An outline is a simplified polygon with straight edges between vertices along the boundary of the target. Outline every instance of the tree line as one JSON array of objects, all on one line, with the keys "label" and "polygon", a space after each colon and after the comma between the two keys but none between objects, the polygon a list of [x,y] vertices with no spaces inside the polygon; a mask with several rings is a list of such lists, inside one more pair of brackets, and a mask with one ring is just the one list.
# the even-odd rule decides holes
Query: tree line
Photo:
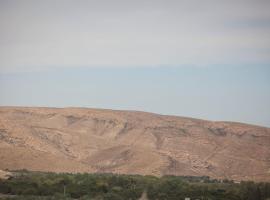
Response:
[{"label": "tree line", "polygon": [[247,182],[243,181],[239,183],[235,183],[230,180],[215,180],[205,176],[201,177],[187,176],[166,176],[160,177],[136,175],[104,174],[99,174],[79,173],[75,174],[69,173],[56,173],[34,172],[24,170],[13,172],[14,176],[7,180],[0,180],[0,193],[4,194],[0,199],[75,199],[118,200],[138,200],[142,195],[142,193],[146,193],[149,200],[179,200],[189,196],[190,199],[211,200],[264,200],[270,198],[270,183],[257,183],[249,181]]}]

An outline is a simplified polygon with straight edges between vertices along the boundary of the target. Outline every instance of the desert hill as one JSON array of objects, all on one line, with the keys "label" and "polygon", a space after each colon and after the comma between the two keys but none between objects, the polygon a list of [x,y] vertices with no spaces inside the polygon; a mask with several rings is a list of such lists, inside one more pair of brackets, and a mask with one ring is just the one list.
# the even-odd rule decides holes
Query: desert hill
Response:
[{"label": "desert hill", "polygon": [[121,111],[79,108],[35,108],[13,107],[0,107],[0,169],[25,169],[43,171],[68,172],[107,172],[133,174],[141,174],[162,175],[166,174],[204,176],[209,176],[215,178],[225,178],[239,180],[270,181],[270,128],[230,122],[215,122],[181,117],[160,115],[150,113],[131,111]]}]

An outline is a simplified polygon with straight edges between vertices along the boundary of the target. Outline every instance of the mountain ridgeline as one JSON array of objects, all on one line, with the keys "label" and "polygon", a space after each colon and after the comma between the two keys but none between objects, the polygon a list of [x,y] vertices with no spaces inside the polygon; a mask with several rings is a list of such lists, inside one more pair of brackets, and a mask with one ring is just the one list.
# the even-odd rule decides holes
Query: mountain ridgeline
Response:
[{"label": "mountain ridgeline", "polygon": [[233,122],[217,122],[181,117],[161,115],[143,112],[77,108],[35,108],[13,107],[0,107],[0,169],[7,169],[14,170],[25,169],[37,171],[62,172],[89,172],[131,174],[152,175],[207,176],[217,179],[247,180],[260,181],[270,181],[270,129],[268,128]]}]

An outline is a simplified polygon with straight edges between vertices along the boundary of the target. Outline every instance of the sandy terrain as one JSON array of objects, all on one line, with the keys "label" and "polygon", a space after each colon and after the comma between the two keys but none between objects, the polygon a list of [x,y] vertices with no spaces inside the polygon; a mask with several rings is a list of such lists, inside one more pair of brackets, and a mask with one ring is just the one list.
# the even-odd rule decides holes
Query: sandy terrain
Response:
[{"label": "sandy terrain", "polygon": [[270,181],[270,129],[268,128],[230,122],[216,122],[180,117],[159,115],[150,113],[130,111],[119,111],[95,109],[73,108],[34,108],[12,107],[0,107],[0,169],[24,169],[44,171],[69,172],[107,172],[137,174],[165,175],[164,174],[209,176],[215,178],[226,178],[238,180]]}]

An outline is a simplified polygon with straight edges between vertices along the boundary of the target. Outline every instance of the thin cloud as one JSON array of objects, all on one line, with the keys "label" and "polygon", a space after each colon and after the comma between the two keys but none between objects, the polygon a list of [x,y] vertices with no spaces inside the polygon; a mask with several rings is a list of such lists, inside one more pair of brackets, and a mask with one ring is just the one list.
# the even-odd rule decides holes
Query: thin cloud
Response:
[{"label": "thin cloud", "polygon": [[269,37],[270,5],[269,1],[224,1],[209,1],[98,1],[45,1],[41,2],[33,1],[1,1],[0,12],[0,72],[13,71],[20,71],[50,69],[60,67],[74,67],[78,66],[95,67],[105,66],[110,67],[166,66],[171,65],[175,66],[188,65],[208,65],[221,64],[236,65],[266,63],[270,63],[270,41]]}]

